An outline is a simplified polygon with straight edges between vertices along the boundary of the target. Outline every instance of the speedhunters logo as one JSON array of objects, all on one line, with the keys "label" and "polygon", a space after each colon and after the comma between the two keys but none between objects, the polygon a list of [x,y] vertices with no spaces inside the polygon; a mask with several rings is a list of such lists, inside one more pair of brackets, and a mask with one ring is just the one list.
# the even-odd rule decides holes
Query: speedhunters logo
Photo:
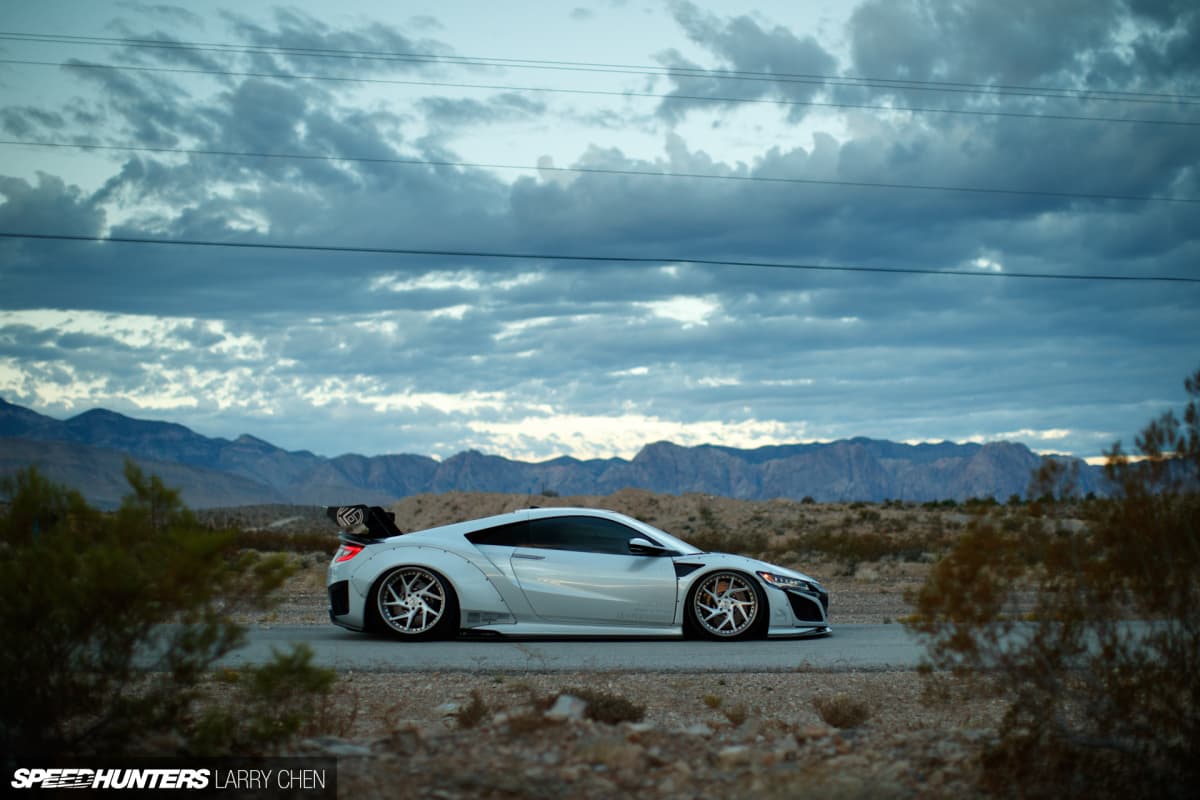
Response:
[{"label": "speedhunters logo", "polygon": [[78,796],[135,795],[139,797],[180,796],[224,797],[337,798],[337,772],[336,759],[299,758],[248,759],[111,759],[57,761],[52,764],[23,765],[9,768],[8,787],[36,797],[46,791],[81,790]]},{"label": "speedhunters logo", "polygon": [[54,768],[40,769],[19,768],[14,771],[10,786],[15,789],[82,789],[204,789],[210,787],[210,771],[206,769],[118,769]]}]

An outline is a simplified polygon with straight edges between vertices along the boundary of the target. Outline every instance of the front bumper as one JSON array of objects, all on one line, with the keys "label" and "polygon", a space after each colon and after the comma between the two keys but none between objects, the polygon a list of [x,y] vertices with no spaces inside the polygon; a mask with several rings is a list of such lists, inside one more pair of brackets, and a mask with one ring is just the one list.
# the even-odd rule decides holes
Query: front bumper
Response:
[{"label": "front bumper", "polygon": [[823,636],[832,632],[828,617],[829,593],[819,586],[814,586],[810,589],[801,589],[797,587],[771,587],[772,621],[767,633],[769,638]]}]

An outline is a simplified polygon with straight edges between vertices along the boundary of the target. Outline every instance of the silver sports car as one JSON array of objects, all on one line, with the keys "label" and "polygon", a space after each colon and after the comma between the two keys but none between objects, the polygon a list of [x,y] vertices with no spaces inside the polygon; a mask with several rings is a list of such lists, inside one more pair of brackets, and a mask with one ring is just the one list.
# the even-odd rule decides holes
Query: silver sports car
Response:
[{"label": "silver sports car", "polygon": [[407,640],[454,636],[463,631],[528,636],[696,636],[720,640],[829,634],[827,593],[817,581],[804,574],[750,558],[724,553],[707,553],[644,522],[611,511],[583,508],[534,508],[403,534],[395,526],[394,515],[378,507],[356,506],[330,507],[326,513],[342,527],[341,544],[328,569],[331,621],[352,630],[377,630]]}]

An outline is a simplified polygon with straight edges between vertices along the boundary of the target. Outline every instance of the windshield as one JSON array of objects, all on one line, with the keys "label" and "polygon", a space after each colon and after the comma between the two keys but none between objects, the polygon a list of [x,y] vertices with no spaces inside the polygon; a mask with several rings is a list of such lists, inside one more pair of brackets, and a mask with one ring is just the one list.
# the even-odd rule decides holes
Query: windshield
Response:
[{"label": "windshield", "polygon": [[633,518],[627,518],[632,526],[639,528],[665,547],[675,550],[684,555],[702,554],[704,551],[679,538],[659,529],[652,525]]}]

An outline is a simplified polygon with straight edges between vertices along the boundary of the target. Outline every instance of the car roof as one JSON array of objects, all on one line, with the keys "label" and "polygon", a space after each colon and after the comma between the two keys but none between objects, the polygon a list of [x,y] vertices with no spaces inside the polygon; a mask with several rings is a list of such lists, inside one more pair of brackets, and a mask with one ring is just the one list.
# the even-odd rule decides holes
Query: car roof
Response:
[{"label": "car roof", "polygon": [[689,543],[636,518],[611,510],[586,507],[527,507],[500,514],[468,520],[404,534],[404,539],[453,536],[463,536],[489,528],[531,520],[573,516],[584,516],[611,520],[632,528],[683,554],[695,554],[703,551]]}]

